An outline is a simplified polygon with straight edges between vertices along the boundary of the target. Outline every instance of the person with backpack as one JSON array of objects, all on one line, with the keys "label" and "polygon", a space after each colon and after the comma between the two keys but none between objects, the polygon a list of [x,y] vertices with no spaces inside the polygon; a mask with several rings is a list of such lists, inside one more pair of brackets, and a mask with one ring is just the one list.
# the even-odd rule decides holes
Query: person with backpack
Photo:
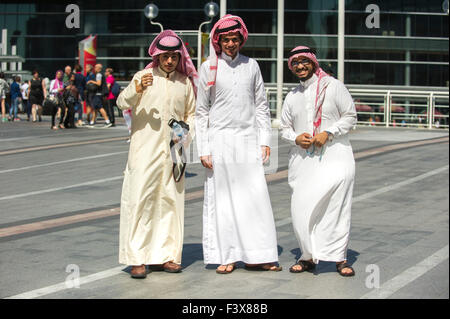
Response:
[{"label": "person with backpack", "polygon": [[[115,126],[115,120],[114,107],[116,104],[116,100],[118,95],[117,90],[117,85],[115,81],[115,79],[113,75],[113,69],[108,67],[105,71],[106,83],[108,91],[108,95],[106,97],[106,110],[109,118],[111,122],[112,126]],[[116,94],[114,94],[113,89],[114,87],[116,92]],[[119,92],[120,94],[120,90],[119,88]]]},{"label": "person with backpack", "polygon": [[97,90],[95,94],[92,99],[92,105],[94,113],[92,118],[89,124],[94,125],[96,117],[96,111],[99,111],[105,120],[104,127],[111,127],[112,125],[106,112],[103,106],[103,96],[108,93],[105,78],[101,72],[103,67],[102,64],[96,64],[94,68],[95,80],[91,80],[86,83],[86,85],[93,84],[97,85]]}]

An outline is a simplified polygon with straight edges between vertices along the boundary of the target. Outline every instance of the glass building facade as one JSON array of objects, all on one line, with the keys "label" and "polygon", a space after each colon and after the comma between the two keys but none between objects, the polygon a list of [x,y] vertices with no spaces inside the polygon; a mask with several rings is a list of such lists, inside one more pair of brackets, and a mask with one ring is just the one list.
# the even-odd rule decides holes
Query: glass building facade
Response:
[{"label": "glass building facade", "polygon": [[[8,46],[16,44],[17,54],[25,59],[21,69],[28,70],[39,69],[41,76],[53,77],[56,70],[77,63],[78,42],[92,34],[98,34],[97,51],[97,60],[105,66],[113,68],[117,79],[130,80],[133,74],[150,62],[147,52],[149,44],[159,31],[159,27],[151,24],[142,11],[150,1],[146,0],[113,1],[109,0],[86,1],[15,1],[3,0],[0,4],[0,29],[8,29]],[[354,85],[449,87],[448,70],[449,59],[448,15],[442,9],[443,0],[346,0],[345,8],[345,83]],[[284,49],[286,58],[290,50],[297,45],[306,45],[315,49],[321,65],[329,71],[337,75],[338,29],[338,0],[284,0]],[[276,83],[277,19],[277,0],[242,1],[227,0],[227,13],[241,16],[247,24],[250,35],[242,53],[256,59],[260,66],[265,82]],[[207,20],[203,8],[208,0],[153,0],[159,8],[159,14],[155,21],[161,23],[165,29],[176,30],[189,45],[195,64],[197,55],[197,31],[200,23]],[[80,28],[67,28],[65,22],[68,14],[65,9],[69,3],[76,3],[80,9]],[[371,13],[365,10],[371,4],[376,4],[380,11],[378,28],[369,28],[366,21]],[[284,82],[289,84],[297,81],[284,63]],[[212,25],[207,25],[202,31],[209,31]]]}]

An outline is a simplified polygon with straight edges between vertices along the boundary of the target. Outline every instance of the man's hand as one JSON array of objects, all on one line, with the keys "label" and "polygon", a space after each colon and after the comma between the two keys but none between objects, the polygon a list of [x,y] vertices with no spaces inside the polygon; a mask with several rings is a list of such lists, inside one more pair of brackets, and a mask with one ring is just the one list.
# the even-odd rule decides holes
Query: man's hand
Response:
[{"label": "man's hand", "polygon": [[321,147],[327,142],[328,138],[328,133],[324,131],[323,131],[312,138],[311,143],[312,143],[317,147]]},{"label": "man's hand", "polygon": [[311,146],[312,142],[312,137],[310,134],[306,133],[302,133],[302,134],[296,137],[295,143],[304,149],[308,149]]},{"label": "man's hand", "polygon": [[270,147],[268,146],[263,146],[265,145],[261,146],[262,153],[262,157],[263,163],[264,164],[269,160],[270,154]]},{"label": "man's hand", "polygon": [[137,80],[135,80],[136,92],[138,93],[142,93],[147,87],[152,85],[153,81],[153,77],[152,73],[147,73],[142,76],[141,81],[139,84]]},{"label": "man's hand", "polygon": [[206,155],[208,156],[201,156],[200,158],[202,165],[206,168],[212,169],[213,168],[212,163],[212,156],[210,155]]}]

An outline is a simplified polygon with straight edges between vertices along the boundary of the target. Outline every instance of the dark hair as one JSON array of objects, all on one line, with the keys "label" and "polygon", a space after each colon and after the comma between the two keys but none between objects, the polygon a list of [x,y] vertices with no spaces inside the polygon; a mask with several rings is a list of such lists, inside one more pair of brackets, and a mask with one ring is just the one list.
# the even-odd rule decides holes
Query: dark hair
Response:
[{"label": "dark hair", "polygon": [[17,76],[14,77],[14,78],[16,82],[20,82],[21,81],[21,77],[17,75]]},{"label": "dark hair", "polygon": [[[244,43],[244,38],[241,33],[237,31],[235,32],[238,32],[238,35],[240,39],[242,45],[243,41]],[[227,33],[225,34],[220,34],[219,37],[219,42],[223,41],[222,40],[222,36],[226,36],[229,34]]]},{"label": "dark hair", "polygon": [[74,70],[77,72],[81,72],[82,71],[82,67],[78,64],[77,63],[74,67]]},{"label": "dark hair", "polygon": [[108,71],[111,75],[113,73],[113,69],[111,68],[106,68],[105,72]]},{"label": "dark hair", "polygon": [[39,72],[35,69],[32,71],[32,75],[36,74],[37,73]]},{"label": "dark hair", "polygon": [[2,72],[0,72],[0,78],[4,78],[4,73]]}]

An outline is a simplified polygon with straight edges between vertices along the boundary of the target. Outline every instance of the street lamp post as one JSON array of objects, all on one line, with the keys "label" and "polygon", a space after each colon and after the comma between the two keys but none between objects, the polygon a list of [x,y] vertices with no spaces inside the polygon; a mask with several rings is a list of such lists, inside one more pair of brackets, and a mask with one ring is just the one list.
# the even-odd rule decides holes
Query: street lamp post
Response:
[{"label": "street lamp post", "polygon": [[205,15],[209,17],[211,19],[208,21],[206,21],[200,24],[198,31],[197,54],[197,70],[199,71],[201,64],[201,57],[202,59],[201,50],[202,43],[201,34],[201,30],[202,26],[211,23],[214,17],[218,14],[219,10],[219,6],[214,2],[210,2],[205,5],[204,9]]},{"label": "street lamp post", "polygon": [[149,19],[151,24],[154,25],[158,25],[160,28],[162,33],[163,30],[163,28],[162,24],[155,22],[151,21],[158,16],[159,10],[157,6],[155,4],[151,3],[144,8],[144,15]]}]

